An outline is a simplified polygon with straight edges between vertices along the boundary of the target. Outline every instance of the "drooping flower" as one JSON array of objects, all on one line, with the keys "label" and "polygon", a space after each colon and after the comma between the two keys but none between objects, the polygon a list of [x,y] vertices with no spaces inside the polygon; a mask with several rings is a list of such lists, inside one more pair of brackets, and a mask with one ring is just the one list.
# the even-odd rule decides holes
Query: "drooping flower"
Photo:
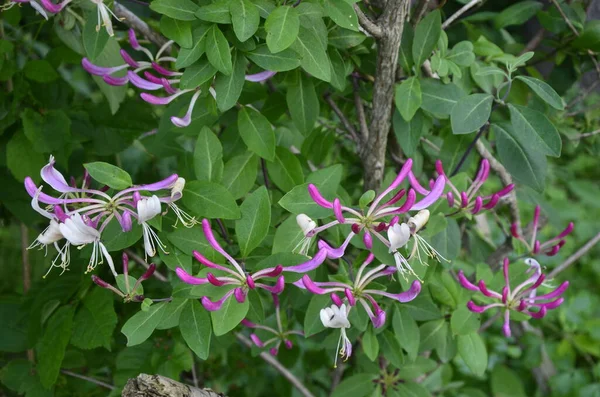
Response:
[{"label": "drooping flower", "polygon": [[117,20],[120,21],[121,19],[115,15],[113,11],[105,4],[104,4],[103,0],[89,0],[97,6],[98,23],[96,27],[96,31],[100,30],[101,26],[104,26],[109,36],[114,36],[114,33],[112,24],[111,15]]},{"label": "drooping flower", "polygon": [[[314,202],[320,206],[332,210],[336,220],[318,227],[307,215],[301,214],[303,221],[301,225],[311,225],[303,228],[305,238],[309,239],[321,232],[337,225],[346,224],[351,226],[351,230],[340,247],[332,248],[325,242],[321,240],[318,244],[320,249],[326,249],[330,259],[336,259],[342,257],[353,236],[362,234],[365,247],[371,250],[374,236],[394,252],[399,248],[398,241],[392,243],[380,233],[386,230],[399,220],[398,215],[406,214],[410,211],[421,211],[435,203],[443,193],[445,182],[445,177],[441,176],[433,183],[431,188],[421,200],[417,201],[416,189],[410,188],[408,192],[404,189],[397,190],[402,182],[407,178],[411,171],[412,165],[412,160],[408,159],[397,176],[391,184],[375,198],[367,210],[355,209],[342,205],[337,197],[332,202],[323,197],[315,185],[309,183],[308,190],[310,195]],[[383,198],[396,191],[390,199],[382,204]],[[404,203],[398,207],[394,205],[406,195]],[[396,234],[391,237],[396,238]]]},{"label": "drooping flower", "polygon": [[561,296],[568,287],[570,282],[566,281],[549,293],[538,295],[538,288],[543,285],[546,277],[542,272],[540,264],[534,259],[529,258],[524,261],[529,267],[527,272],[531,274],[527,279],[511,290],[509,279],[509,259],[505,258],[503,264],[503,273],[505,285],[500,293],[492,290],[488,289],[484,281],[480,280],[477,284],[473,284],[467,279],[461,270],[458,274],[458,278],[461,285],[466,289],[473,291],[480,292],[486,297],[490,299],[496,303],[489,303],[483,306],[478,305],[472,301],[468,302],[467,306],[470,311],[477,313],[482,313],[493,308],[504,308],[504,315],[503,332],[506,337],[511,337],[510,320],[510,311],[512,310],[537,319],[542,318],[546,315],[547,311],[558,307],[565,301]]},{"label": "drooping flower", "polygon": [[[485,209],[489,210],[495,207],[498,203],[499,199],[507,195],[514,189],[514,185],[510,184],[499,191],[493,194],[485,196],[478,195],[479,191],[489,176],[490,165],[488,159],[483,159],[478,172],[470,187],[465,191],[460,191],[450,180],[445,172],[441,161],[437,160],[435,166],[439,175],[444,177],[451,190],[446,194],[446,198],[450,207],[459,211],[464,210],[476,214]],[[411,180],[411,184],[420,194],[426,194],[427,190],[420,185],[412,173],[408,175]]]},{"label": "drooping flower", "polygon": [[514,222],[511,226],[511,233],[513,237],[521,241],[526,246],[529,253],[533,255],[543,254],[549,256],[553,256],[557,254],[567,241],[564,238],[570,234],[574,229],[574,223],[570,222],[564,230],[556,236],[542,243],[537,239],[538,235],[539,223],[541,208],[538,204],[534,211],[534,216],[531,225],[527,229],[531,229],[531,237],[529,241],[523,236],[519,234],[517,225]]},{"label": "drooping flower", "polygon": [[265,341],[261,340],[259,336],[255,333],[251,334],[250,337],[253,343],[260,348],[266,348],[272,345],[269,351],[271,355],[276,356],[282,343],[287,349],[291,349],[293,347],[293,343],[289,338],[290,335],[297,335],[304,336],[304,332],[295,330],[284,330],[282,324],[279,297],[275,294],[271,294],[274,303],[277,329],[250,321],[246,319],[242,320],[242,325],[255,330],[262,330],[274,335],[275,336]]},{"label": "drooping flower", "polygon": [[[51,267],[59,267],[66,271],[70,260],[70,246],[80,247],[92,244],[92,253],[88,266],[88,271],[92,270],[99,264],[106,260],[112,272],[116,276],[112,260],[101,238],[102,232],[113,218],[119,222],[124,232],[130,231],[132,227],[132,219],[137,219],[143,227],[146,253],[150,256],[155,255],[154,243],[162,244],[146,222],[160,213],[160,203],[165,203],[173,210],[179,221],[190,228],[196,221],[176,206],[175,201],[181,198],[185,180],[175,174],[159,182],[151,184],[130,187],[111,196],[106,191],[91,188],[91,177],[85,173],[81,187],[77,187],[73,180],[70,185],[61,173],[54,167],[55,159],[51,156],[49,162],[40,172],[42,180],[60,194],[57,198],[42,192],[42,187],[38,188],[30,177],[25,178],[25,189],[32,198],[31,206],[34,210],[50,220],[50,224],[29,248],[45,248],[52,243],[59,252]],[[68,242],[61,248],[57,245],[63,238]],[[146,196],[146,192],[154,192],[153,196]],[[166,191],[166,195],[159,195],[159,191]],[[40,203],[49,206],[42,209]]]},{"label": "drooping flower", "polygon": [[[340,335],[336,349],[336,350],[345,362],[352,354],[352,343],[346,333],[346,329],[351,327],[348,317],[351,307],[344,304],[338,306],[334,304],[329,307],[325,308],[320,311],[320,318],[323,325],[327,328],[333,328],[340,329]],[[337,353],[334,363],[334,367],[337,367]]]},{"label": "drooping flower", "polygon": [[[315,282],[308,275],[304,275],[300,281],[293,284],[312,293],[319,295],[330,294],[333,303],[340,307],[343,302],[347,303],[349,308],[354,306],[359,302],[368,315],[372,322],[374,327],[378,328],[384,325],[386,318],[386,313],[381,308],[374,297],[380,297],[392,299],[402,303],[411,301],[417,297],[421,290],[421,283],[415,279],[408,291],[396,294],[377,289],[368,288],[369,284],[382,277],[391,276],[397,272],[397,267],[382,264],[372,269],[367,270],[368,266],[374,259],[374,255],[370,253],[357,272],[356,277],[353,283],[346,283],[339,281]],[[343,294],[341,299],[338,293]]]}]

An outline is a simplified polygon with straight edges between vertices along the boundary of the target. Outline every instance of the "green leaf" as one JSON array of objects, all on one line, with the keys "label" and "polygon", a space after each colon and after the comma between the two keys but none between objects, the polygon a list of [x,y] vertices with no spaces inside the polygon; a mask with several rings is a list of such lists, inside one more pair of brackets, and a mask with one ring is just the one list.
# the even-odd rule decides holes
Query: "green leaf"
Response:
[{"label": "green leaf", "polygon": [[41,83],[48,83],[57,80],[59,77],[59,75],[53,66],[46,60],[30,60],[25,64],[24,71],[25,76],[30,80]]},{"label": "green leaf", "polygon": [[211,335],[211,326],[210,317],[199,301],[195,299],[189,299],[181,312],[179,327],[182,335],[188,346],[200,359],[205,360],[208,358],[209,354]]},{"label": "green leaf", "polygon": [[462,306],[456,310],[452,313],[451,322],[450,322],[452,331],[454,335],[466,335],[470,333],[477,332],[480,326],[480,317],[476,313],[472,312],[465,307],[467,306]]},{"label": "green leaf", "polygon": [[413,118],[414,115],[421,105],[422,101],[420,84],[418,78],[413,76],[405,80],[395,88],[395,103],[397,108],[404,120],[409,121]]},{"label": "green leaf", "polygon": [[184,89],[194,88],[199,86],[210,80],[214,77],[218,70],[207,61],[203,61],[186,68],[185,69],[181,78],[181,88]]},{"label": "green leaf", "polygon": [[412,24],[405,22],[403,30],[399,53],[399,63],[404,71],[404,72],[408,74],[412,74],[412,69],[414,62],[412,53],[412,49],[414,38],[414,30]]},{"label": "green leaf", "polygon": [[417,112],[409,122],[405,121],[399,112],[394,112],[393,119],[393,129],[399,144],[402,149],[407,156],[413,156],[418,148],[423,131],[424,118],[422,112]]},{"label": "green leaf", "polygon": [[451,120],[452,130],[454,134],[467,134],[476,131],[484,125],[489,120],[493,98],[490,94],[473,94],[459,100],[453,108],[451,112]]},{"label": "green leaf", "polygon": [[269,49],[272,53],[277,53],[284,50],[292,45],[298,36],[300,26],[298,13],[297,13],[296,9],[290,6],[280,6],[270,13],[270,14],[266,20],[264,26],[267,33],[266,42]]},{"label": "green leaf", "polygon": [[272,249],[272,254],[283,252],[292,252],[299,248],[298,245],[304,237],[304,235],[297,223],[296,217],[292,215],[280,224],[275,231],[275,234]]},{"label": "green leaf", "polygon": [[330,30],[328,36],[327,40],[329,45],[334,47],[338,49],[347,49],[358,46],[367,38],[362,32],[358,32],[338,27]]},{"label": "green leaf", "polygon": [[531,149],[529,145],[524,145],[514,131],[510,124],[507,123],[503,124],[492,124],[492,130],[495,134],[499,159],[513,177],[518,181],[538,191],[543,191],[545,183],[547,164],[546,156],[541,152]]},{"label": "green leaf", "polygon": [[228,42],[227,40],[217,25],[213,25],[206,34],[206,54],[209,61],[218,71],[226,75],[231,75],[233,71],[232,59]]},{"label": "green leaf", "polygon": [[251,190],[255,183],[258,170],[258,157],[253,153],[249,151],[241,155],[234,157],[225,164],[222,181],[222,185],[230,192],[235,199],[238,199],[242,197]]},{"label": "green leaf", "polygon": [[521,142],[536,150],[553,157],[559,157],[561,152],[562,145],[561,138],[556,128],[544,114],[535,110],[521,106],[509,104],[509,108],[511,116],[511,123]]},{"label": "green leaf", "polygon": [[325,8],[327,14],[337,25],[343,28],[358,32],[359,28],[358,19],[355,11],[353,7],[353,2],[342,0],[329,0]]},{"label": "green leaf", "polygon": [[422,109],[430,112],[436,115],[450,115],[454,107],[458,101],[466,96],[463,90],[454,83],[443,84],[440,80],[428,78],[426,79],[421,79],[420,82],[422,97]]},{"label": "green leaf", "polygon": [[219,218],[228,219],[238,219],[241,214],[235,200],[226,188],[221,185],[212,182],[204,181],[193,181],[186,184],[184,191],[182,200],[184,205],[195,215],[199,217],[205,217],[211,219]]},{"label": "green leaf", "polygon": [[200,8],[191,0],[153,0],[150,5],[150,9],[160,14],[162,14],[177,20],[190,21],[196,20],[195,12]]},{"label": "green leaf", "polygon": [[333,49],[329,49],[329,56],[331,63],[331,73],[332,71],[331,85],[337,90],[341,92],[345,90],[346,85],[347,81],[347,69],[346,64],[344,60],[339,51]]},{"label": "green leaf", "polygon": [[441,232],[431,237],[430,243],[439,253],[442,256],[448,260],[452,260],[458,256],[460,252],[461,243],[460,236],[460,230],[457,223],[454,219],[450,218],[448,220],[448,227]]},{"label": "green leaf", "polygon": [[213,3],[200,7],[196,13],[196,17],[201,20],[215,23],[226,24],[230,24],[231,22],[229,0],[218,0]]},{"label": "green leaf", "polygon": [[208,243],[200,226],[190,228],[177,228],[172,232],[167,235],[168,240],[178,249],[184,253],[184,254],[191,255],[194,250],[198,251],[208,259],[214,262],[219,262],[224,258],[212,248]]},{"label": "green leaf", "polygon": [[243,55],[239,51],[234,51],[233,60],[233,71],[229,76],[222,74],[218,75],[214,85],[217,96],[216,100],[218,109],[222,112],[224,112],[235,106],[242,92],[244,84],[246,61]]},{"label": "green leaf", "polygon": [[379,343],[377,337],[374,332],[372,327],[369,327],[367,331],[363,335],[361,343],[365,354],[372,362],[378,357],[379,353]]},{"label": "green leaf", "polygon": [[13,135],[6,145],[6,164],[14,178],[21,182],[28,176],[32,176],[35,181],[39,181],[39,173],[41,168],[47,164],[47,158],[41,154],[35,151],[31,143],[24,134],[18,133]]},{"label": "green leaf", "polygon": [[275,152],[275,136],[273,128],[267,119],[255,109],[248,107],[242,107],[238,113],[238,128],[241,138],[249,149],[263,158],[270,161],[274,160]]},{"label": "green leaf", "polygon": [[543,100],[547,103],[554,108],[558,110],[563,110],[565,106],[563,101],[561,97],[557,94],[551,86],[540,80],[531,77],[525,76],[518,76],[515,78],[522,81],[526,84]]},{"label": "green leaf", "polygon": [[305,313],[304,322],[304,333],[307,338],[311,336],[324,330],[325,328],[322,323],[320,319],[320,310],[324,308],[329,306],[331,303],[330,297],[327,295],[313,295],[309,303]]},{"label": "green leaf", "polygon": [[229,5],[230,7],[231,18],[234,32],[237,38],[242,42],[246,41],[254,35],[258,29],[260,17],[258,8],[248,0],[232,0]]},{"label": "green leaf", "polygon": [[249,306],[249,310],[247,316],[249,320],[260,324],[264,323],[265,319],[264,309],[262,301],[259,294],[257,290],[250,290],[248,293]]},{"label": "green leaf", "polygon": [[114,189],[121,190],[132,186],[132,181],[130,175],[125,171],[108,163],[102,162],[93,162],[91,163],[84,164],[85,169],[89,172],[90,176],[99,183],[104,184]]},{"label": "green leaf", "polygon": [[498,365],[494,367],[491,376],[491,389],[494,397],[523,397],[527,396],[520,378],[514,371],[502,365]]},{"label": "green leaf", "polygon": [[364,373],[362,374],[354,375],[346,378],[337,386],[331,395],[331,397],[363,397],[368,395],[373,391],[374,385],[372,382],[376,375]]},{"label": "green leaf", "polygon": [[194,170],[197,179],[202,181],[219,182],[222,176],[224,167],[223,160],[223,149],[219,139],[208,127],[202,127],[198,135],[194,152]]},{"label": "green leaf", "polygon": [[262,186],[246,197],[240,208],[241,214],[241,218],[235,222],[235,230],[242,257],[245,258],[262,242],[267,235],[271,220],[271,206],[268,192],[265,186]]},{"label": "green leaf", "polygon": [[499,14],[495,17],[494,22],[496,28],[501,29],[508,26],[521,25],[534,16],[543,8],[543,4],[536,1],[531,1],[523,1],[512,5],[506,8]]},{"label": "green leaf", "polygon": [[225,301],[219,310],[210,312],[213,326],[214,334],[218,336],[224,335],[236,327],[246,316],[249,310],[249,300],[247,299],[242,303],[240,303],[232,296]]},{"label": "green leaf", "polygon": [[463,41],[456,44],[448,54],[445,58],[448,61],[450,61],[460,66],[467,67],[473,63],[475,59],[475,55],[473,52],[473,44],[468,41]]},{"label": "green leaf", "polygon": [[486,371],[488,363],[488,356],[485,344],[481,337],[478,333],[471,333],[466,335],[460,335],[457,337],[458,343],[458,352],[466,364],[473,373],[481,377]]},{"label": "green leaf", "polygon": [[437,319],[443,316],[442,315],[438,307],[433,302],[428,294],[422,292],[419,296],[413,300],[409,302],[403,303],[402,310],[406,310],[413,319],[417,321],[427,321]]},{"label": "green leaf", "polygon": [[410,314],[406,310],[395,308],[392,323],[393,328],[396,338],[404,350],[406,350],[411,360],[415,360],[419,350],[420,340],[420,333],[416,322]]},{"label": "green leaf", "polygon": [[85,24],[83,29],[82,36],[83,44],[85,52],[90,61],[94,61],[103,50],[109,39],[109,35],[106,29],[102,29],[96,30],[96,25],[91,17]]},{"label": "green leaf", "polygon": [[192,34],[192,24],[188,21],[183,21],[163,16],[160,21],[160,29],[163,34],[169,39],[174,41],[183,48],[191,48],[194,42]]},{"label": "green leaf", "polygon": [[280,72],[288,71],[297,68],[300,64],[300,58],[297,53],[290,49],[283,50],[275,54],[271,52],[267,46],[263,44],[256,47],[254,51],[247,53],[248,58],[262,69]]},{"label": "green leaf", "polygon": [[74,306],[63,306],[56,311],[49,319],[44,333],[38,344],[37,353],[37,364],[36,368],[41,382],[44,387],[48,389],[56,382],[66,350],[73,328],[73,318],[75,310]]},{"label": "green leaf", "polygon": [[51,110],[42,115],[27,107],[21,114],[21,118],[25,135],[31,143],[36,152],[41,153],[52,153],[63,149],[70,144],[71,139],[71,121],[65,112],[61,110]]},{"label": "green leaf", "polygon": [[396,389],[390,389],[391,393],[388,393],[387,397],[431,397],[432,395],[425,387],[418,383],[412,382],[404,382],[395,386]]},{"label": "green leaf", "polygon": [[83,349],[91,349],[99,347],[104,347],[109,350],[113,332],[117,324],[118,319],[113,306],[114,299],[113,295],[109,290],[98,288],[94,288],[89,295],[87,295],[83,301],[83,305],[75,315],[71,340],[71,344]]},{"label": "green leaf", "polygon": [[426,59],[430,56],[438,41],[442,30],[441,27],[441,15],[439,10],[435,10],[429,14],[419,22],[415,29],[412,50],[412,55],[416,66],[420,67]]},{"label": "green leaf", "polygon": [[331,81],[331,75],[330,64],[326,49],[321,43],[319,39],[313,31],[301,26],[297,39],[292,45],[292,49],[301,55],[301,66],[303,69],[314,77],[327,82]]},{"label": "green leaf", "polygon": [[424,323],[419,328],[420,340],[419,351],[421,352],[435,349],[439,346],[444,343],[447,335],[448,328],[447,324],[444,319],[440,319]]},{"label": "green leaf", "polygon": [[127,322],[122,327],[121,331],[127,338],[127,346],[129,347],[141,344],[149,338],[162,319],[165,312],[166,302],[162,302],[151,306],[147,311],[140,311],[127,320]]},{"label": "green leaf", "polygon": [[109,252],[120,251],[133,245],[142,237],[142,227],[135,221],[131,230],[127,232],[123,231],[121,226],[117,219],[112,219],[102,233],[102,241],[106,248]]},{"label": "green leaf", "polygon": [[[182,298],[173,298],[170,302],[166,302],[164,311],[165,312],[161,321],[156,328],[156,329],[160,330],[169,329],[180,325],[180,320],[181,314],[184,308],[188,303],[188,299]],[[190,267],[190,273],[191,271],[191,265]],[[210,329],[210,326],[207,327]]]},{"label": "green leaf", "polygon": [[182,48],[180,51],[176,61],[176,68],[178,69],[185,68],[193,64],[204,54],[205,50],[206,40],[206,36],[209,30],[209,25],[205,24],[201,24],[199,27],[195,28],[192,35],[193,39],[193,44],[188,48]]},{"label": "green leaf", "polygon": [[401,346],[399,342],[399,337],[396,337],[391,330],[387,330],[380,334],[383,338],[383,343],[381,351],[386,359],[394,366],[399,368],[403,365],[405,361]]},{"label": "green leaf", "polygon": [[301,164],[297,157],[287,149],[277,146],[275,158],[272,162],[267,162],[267,167],[268,175],[278,188],[279,187],[283,192],[288,192],[296,186],[304,182],[304,177]]},{"label": "green leaf", "polygon": [[574,41],[573,39],[572,45],[577,48],[590,50],[596,52],[600,51],[600,22],[597,20],[588,20],[585,25],[583,31]]},{"label": "green leaf", "polygon": [[286,97],[286,101],[293,121],[297,128],[305,135],[309,134],[313,129],[319,115],[320,110],[319,105],[319,101],[312,81],[309,77],[305,76],[301,73],[297,73],[296,77],[288,87]]}]

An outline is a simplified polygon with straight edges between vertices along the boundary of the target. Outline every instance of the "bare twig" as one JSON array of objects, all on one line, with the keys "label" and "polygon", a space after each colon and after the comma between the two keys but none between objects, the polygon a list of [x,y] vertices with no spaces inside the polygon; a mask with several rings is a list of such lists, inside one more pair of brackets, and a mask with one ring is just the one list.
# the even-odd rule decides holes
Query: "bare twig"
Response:
[{"label": "bare twig", "polygon": [[521,55],[527,52],[532,51],[537,48],[544,38],[546,33],[546,29],[540,28],[537,33],[533,36],[520,53],[519,55]]},{"label": "bare twig", "polygon": [[230,238],[226,228],[222,220],[218,218],[217,217],[216,221],[219,227],[221,235],[228,245],[232,245],[232,242]]},{"label": "bare twig", "polygon": [[116,387],[112,385],[102,381],[83,375],[79,374],[66,370],[61,369],[61,373],[73,377],[78,378],[108,389],[113,391]]},{"label": "bare twig", "polygon": [[486,132],[490,125],[487,121],[478,131],[474,138],[469,145],[463,154],[459,161],[450,175],[451,177],[456,175],[459,172],[472,150],[479,141],[482,135]]},{"label": "bare twig", "polygon": [[[127,255],[137,263],[142,265],[143,266],[147,269],[148,269],[150,265],[141,257],[131,250],[130,249],[126,249],[125,251]],[[156,270],[153,275],[159,280],[164,282],[168,281],[167,277],[166,277]]]},{"label": "bare twig", "polygon": [[423,17],[425,14],[428,8],[428,6],[431,0],[420,0],[415,7],[413,13],[411,20],[412,26],[416,26]]},{"label": "bare twig", "polygon": [[[292,373],[286,368],[274,357],[267,352],[261,352],[260,357],[272,366],[293,385],[304,397],[315,397],[301,381]],[[252,348],[253,345],[250,339],[239,333],[235,333],[237,339],[244,344],[247,348]]]},{"label": "bare twig", "polygon": [[573,140],[578,140],[592,136],[599,134],[600,134],[600,129],[596,130],[591,132],[579,134],[568,139]]},{"label": "bare twig", "polygon": [[462,15],[469,10],[477,5],[484,2],[482,1],[484,0],[471,0],[470,2],[466,4],[458,10],[452,15],[450,17],[446,19],[442,25],[442,29],[445,29]]},{"label": "bare twig", "polygon": [[[600,83],[600,78],[596,80],[590,85],[590,86],[585,89],[578,95],[567,104],[566,107],[568,109],[572,108],[575,105],[580,102],[584,99],[596,89]],[[568,117],[571,114],[567,114]]]},{"label": "bare twig", "polygon": [[360,143],[359,138],[357,133],[354,127],[332,99],[330,94],[328,93],[324,95],[325,102],[326,101],[338,117],[342,123],[345,129],[353,140],[357,143]]},{"label": "bare twig", "polygon": [[368,127],[365,114],[364,108],[361,97],[359,92],[360,88],[357,77],[353,75],[352,80],[354,96],[355,105],[359,122],[361,136],[363,141],[367,141],[369,134]]},{"label": "bare twig", "polygon": [[115,0],[113,9],[116,16],[122,19],[122,22],[139,32],[151,42],[155,44],[160,47],[167,43],[169,41],[164,37],[150,28],[148,24],[147,24],[136,15],[127,8]]},{"label": "bare twig", "polygon": [[564,262],[554,269],[548,274],[548,278],[553,278],[570,266],[578,260],[584,255],[600,241],[600,232],[599,232],[576,252],[565,260]]},{"label": "bare twig", "polygon": [[500,312],[499,310],[498,312],[488,319],[485,323],[481,325],[478,331],[479,333],[483,332],[488,329],[491,325],[496,322],[496,321],[502,314],[501,310]]},{"label": "bare twig", "polygon": [[359,22],[362,28],[373,37],[377,38],[381,37],[382,33],[382,29],[375,23],[362,11],[357,3],[355,3],[354,6]]}]

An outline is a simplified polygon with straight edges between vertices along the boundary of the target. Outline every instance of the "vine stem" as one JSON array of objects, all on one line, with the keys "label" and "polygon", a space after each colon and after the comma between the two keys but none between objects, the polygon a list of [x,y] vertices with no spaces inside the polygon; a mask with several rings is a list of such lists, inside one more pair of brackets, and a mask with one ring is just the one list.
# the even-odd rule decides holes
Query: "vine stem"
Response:
[{"label": "vine stem", "polygon": [[[148,269],[150,265],[142,258],[131,250],[130,249],[126,249],[125,251],[127,255],[133,259],[136,263],[140,264],[146,268],[147,269]],[[156,270],[153,275],[159,280],[164,282],[168,281],[167,277],[166,277]]]},{"label": "vine stem", "polygon": [[[280,363],[275,357],[271,355],[267,352],[261,352],[260,357],[265,361],[272,366],[292,384],[304,397],[315,397],[301,381],[291,372]],[[253,344],[252,341],[245,336],[239,333],[234,334],[238,340],[248,348],[252,348]]]},{"label": "vine stem", "polygon": [[448,18],[446,19],[442,25],[442,29],[445,29],[462,15],[466,12],[480,3],[483,3],[483,0],[471,0],[470,2],[466,4],[458,10],[452,15]]},{"label": "vine stem", "polygon": [[572,255],[566,259],[563,263],[554,269],[548,274],[548,278],[553,278],[570,266],[584,255],[600,241],[600,232],[597,234]]},{"label": "vine stem", "polygon": [[61,374],[62,373],[69,376],[81,379],[105,388],[112,390],[116,389],[116,387],[112,385],[102,381],[86,376],[79,374],[66,370],[61,370]]}]

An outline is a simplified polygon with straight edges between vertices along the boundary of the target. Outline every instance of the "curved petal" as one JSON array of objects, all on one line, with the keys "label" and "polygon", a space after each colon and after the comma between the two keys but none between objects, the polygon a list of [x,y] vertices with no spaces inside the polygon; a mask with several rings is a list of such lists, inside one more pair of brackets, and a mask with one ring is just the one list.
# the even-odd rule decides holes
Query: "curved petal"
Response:
[{"label": "curved petal", "polygon": [[284,267],[283,271],[286,272],[301,273],[305,273],[315,269],[323,263],[327,257],[327,249],[320,249],[314,257],[308,261],[294,266]]},{"label": "curved petal", "polygon": [[421,284],[418,280],[414,280],[409,290],[401,293],[395,294],[390,293],[378,290],[365,290],[362,292],[369,294],[381,295],[389,298],[397,300],[401,303],[409,302],[416,298],[419,294],[421,290]]},{"label": "curved petal", "polygon": [[415,211],[424,209],[430,206],[436,202],[443,193],[445,185],[445,179],[443,176],[439,176],[436,180],[432,189],[430,193],[425,197],[411,207],[411,210]]},{"label": "curved petal", "polygon": [[197,285],[201,285],[209,283],[209,280],[206,278],[202,278],[193,276],[186,272],[183,268],[179,267],[176,268],[176,273],[179,278],[185,283],[188,284]]},{"label": "curved petal", "polygon": [[228,299],[234,294],[234,290],[229,290],[223,297],[217,301],[213,302],[209,298],[205,296],[201,298],[201,303],[206,310],[211,311],[218,311],[222,306],[224,302]]}]

